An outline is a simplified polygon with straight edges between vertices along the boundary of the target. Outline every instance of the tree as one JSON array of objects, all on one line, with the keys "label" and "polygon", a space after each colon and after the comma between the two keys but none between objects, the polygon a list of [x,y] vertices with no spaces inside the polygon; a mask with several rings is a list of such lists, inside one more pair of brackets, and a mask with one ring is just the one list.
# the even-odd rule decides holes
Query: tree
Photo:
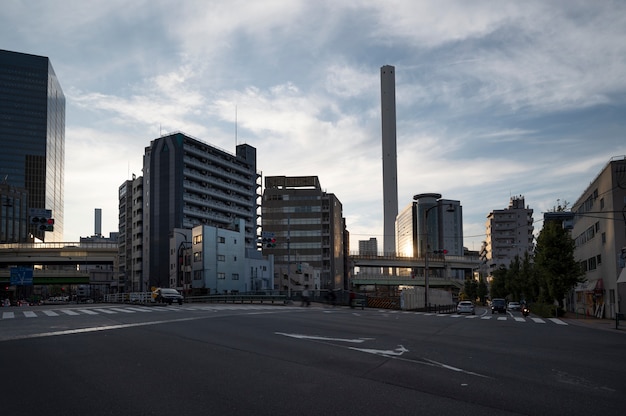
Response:
[{"label": "tree", "polygon": [[507,279],[507,270],[503,265],[500,268],[493,271],[492,274],[493,278],[490,284],[490,295],[491,299],[496,298],[505,298],[507,295],[506,283]]},{"label": "tree", "polygon": [[540,297],[548,301],[558,301],[559,306],[563,307],[563,299],[568,291],[584,280],[584,275],[574,256],[575,243],[566,230],[557,222],[546,222],[538,237],[535,252],[535,266],[540,282]]},{"label": "tree", "polygon": [[488,288],[486,282],[481,278],[478,283],[477,291],[477,295],[480,303],[485,304],[488,293]]}]

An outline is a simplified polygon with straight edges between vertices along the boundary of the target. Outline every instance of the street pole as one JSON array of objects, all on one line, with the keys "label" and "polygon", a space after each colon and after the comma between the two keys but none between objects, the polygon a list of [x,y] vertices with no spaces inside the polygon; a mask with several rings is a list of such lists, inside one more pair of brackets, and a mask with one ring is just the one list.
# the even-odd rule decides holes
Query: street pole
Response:
[{"label": "street pole", "polygon": [[287,244],[288,254],[288,266],[287,270],[288,288],[288,299],[291,300],[291,291],[290,270],[290,263],[291,265],[290,258],[290,214],[288,217]]}]

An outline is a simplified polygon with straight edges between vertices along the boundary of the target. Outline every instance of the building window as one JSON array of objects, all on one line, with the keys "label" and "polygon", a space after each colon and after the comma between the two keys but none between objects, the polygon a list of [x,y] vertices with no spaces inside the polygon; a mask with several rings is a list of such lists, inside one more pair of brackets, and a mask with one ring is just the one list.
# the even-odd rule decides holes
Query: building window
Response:
[{"label": "building window", "polygon": [[198,235],[193,237],[193,243],[194,245],[203,243],[202,242],[202,235]]},{"label": "building window", "polygon": [[232,280],[239,280],[239,274],[235,273],[233,273],[232,276]]},{"label": "building window", "polygon": [[237,260],[237,256],[234,256],[233,261],[236,262]]},{"label": "building window", "polygon": [[197,281],[198,280],[202,280],[202,272],[201,270],[198,270],[194,271],[193,279]]},{"label": "building window", "polygon": [[217,258],[218,261],[223,261],[221,262],[225,261],[225,256],[223,255],[218,255]]},{"label": "building window", "polygon": [[602,244],[605,244],[606,242],[606,233],[604,232],[601,234]]},{"label": "building window", "polygon": [[596,268],[596,258],[594,257],[588,259],[588,270],[595,270]]},{"label": "building window", "polygon": [[194,252],[193,255],[194,262],[198,262],[202,261],[202,252],[200,251],[198,252]]},{"label": "building window", "polygon": [[221,280],[225,279],[225,273],[223,272],[218,272],[217,274],[217,278]]},{"label": "building window", "polygon": [[599,266],[602,262],[601,259],[601,255],[597,255],[596,257],[596,261]]},{"label": "building window", "polygon": [[225,237],[218,237],[218,243],[224,244],[225,242]]}]

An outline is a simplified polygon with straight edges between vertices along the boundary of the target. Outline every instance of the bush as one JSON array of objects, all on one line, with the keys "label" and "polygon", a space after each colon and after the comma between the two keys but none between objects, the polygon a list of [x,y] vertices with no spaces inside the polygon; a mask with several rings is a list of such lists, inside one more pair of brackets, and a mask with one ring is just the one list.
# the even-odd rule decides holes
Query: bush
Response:
[{"label": "bush", "polygon": [[565,311],[561,308],[553,304],[538,303],[534,303],[528,307],[530,307],[531,312],[544,318],[555,318],[555,308],[558,308],[557,312],[557,316],[560,317],[564,316]]}]

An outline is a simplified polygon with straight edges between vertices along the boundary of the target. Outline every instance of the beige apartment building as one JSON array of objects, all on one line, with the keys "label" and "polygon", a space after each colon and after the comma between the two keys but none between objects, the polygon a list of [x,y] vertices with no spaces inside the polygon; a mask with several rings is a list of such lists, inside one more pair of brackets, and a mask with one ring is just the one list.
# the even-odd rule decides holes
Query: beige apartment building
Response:
[{"label": "beige apartment building", "polygon": [[573,222],[572,237],[575,241],[575,257],[579,262],[585,274],[586,282],[580,284],[571,292],[568,306],[570,310],[602,318],[615,318],[615,312],[626,313],[626,274],[625,270],[626,252],[626,156],[613,157],[572,206]]},{"label": "beige apartment building", "polygon": [[506,209],[495,210],[488,214],[486,224],[486,237],[481,249],[481,260],[485,269],[480,271],[489,278],[493,271],[501,267],[508,268],[517,255],[522,259],[526,253],[532,254],[534,250],[534,241],[533,210],[525,205],[525,200],[523,196],[510,197],[509,205]]}]

